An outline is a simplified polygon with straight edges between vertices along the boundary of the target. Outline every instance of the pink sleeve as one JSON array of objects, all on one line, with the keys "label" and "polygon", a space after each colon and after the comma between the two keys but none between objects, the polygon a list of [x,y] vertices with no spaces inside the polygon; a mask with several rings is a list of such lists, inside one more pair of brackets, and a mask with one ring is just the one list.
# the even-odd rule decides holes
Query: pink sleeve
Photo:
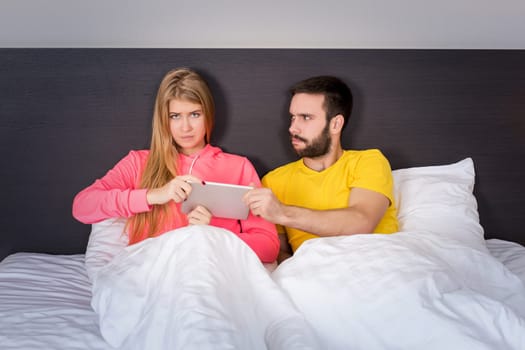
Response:
[{"label": "pink sleeve", "polygon": [[[241,221],[241,232],[239,236],[242,240],[250,246],[258,256],[262,262],[268,263],[276,261],[279,252],[280,244],[275,225],[259,217],[255,216],[250,213],[247,219]],[[260,180],[252,164],[247,160],[243,172],[240,184],[247,185],[253,182],[256,186],[260,186]]]},{"label": "pink sleeve", "polygon": [[146,195],[147,189],[136,189],[135,185],[142,170],[147,154],[134,151],[132,151],[120,161],[103,177],[99,179],[76,195],[73,202],[73,216],[78,220],[87,224],[95,223],[113,217],[129,217],[137,213],[148,211],[152,208],[147,204]]}]

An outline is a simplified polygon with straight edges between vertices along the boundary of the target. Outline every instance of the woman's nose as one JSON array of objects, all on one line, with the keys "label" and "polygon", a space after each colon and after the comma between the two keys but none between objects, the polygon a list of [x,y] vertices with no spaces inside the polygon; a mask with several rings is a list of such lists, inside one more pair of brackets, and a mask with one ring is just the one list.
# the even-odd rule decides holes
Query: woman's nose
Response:
[{"label": "woman's nose", "polygon": [[191,130],[191,125],[190,121],[188,117],[183,117],[182,120],[182,129],[185,130]]}]

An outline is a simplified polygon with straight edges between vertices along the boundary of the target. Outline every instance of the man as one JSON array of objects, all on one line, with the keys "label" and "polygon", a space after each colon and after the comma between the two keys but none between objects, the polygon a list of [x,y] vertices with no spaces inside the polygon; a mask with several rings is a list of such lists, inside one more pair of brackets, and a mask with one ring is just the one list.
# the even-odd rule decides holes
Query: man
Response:
[{"label": "man", "polygon": [[281,237],[281,252],[279,256],[279,263],[298,249],[303,242],[310,238],[369,233],[392,233],[398,231],[398,226],[393,196],[393,179],[389,163],[379,150],[374,149],[361,151],[343,150],[341,144],[341,134],[349,119],[353,102],[352,93],[348,86],[338,78],[327,76],[320,76],[301,81],[290,89],[292,97],[289,110],[291,118],[289,130],[292,146],[301,159],[278,168],[268,173],[262,180],[263,188],[254,189],[246,194],[245,201],[254,215],[258,215],[276,224]]}]

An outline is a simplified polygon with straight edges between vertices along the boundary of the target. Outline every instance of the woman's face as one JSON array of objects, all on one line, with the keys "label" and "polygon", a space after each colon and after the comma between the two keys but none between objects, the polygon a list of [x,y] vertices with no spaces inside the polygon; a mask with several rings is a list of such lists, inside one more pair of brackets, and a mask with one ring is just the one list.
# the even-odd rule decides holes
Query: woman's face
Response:
[{"label": "woman's face", "polygon": [[171,134],[177,146],[178,151],[186,155],[190,155],[202,149],[205,145],[205,136],[206,132],[205,125],[206,118],[200,104],[178,99],[174,99],[169,101],[169,122]]}]

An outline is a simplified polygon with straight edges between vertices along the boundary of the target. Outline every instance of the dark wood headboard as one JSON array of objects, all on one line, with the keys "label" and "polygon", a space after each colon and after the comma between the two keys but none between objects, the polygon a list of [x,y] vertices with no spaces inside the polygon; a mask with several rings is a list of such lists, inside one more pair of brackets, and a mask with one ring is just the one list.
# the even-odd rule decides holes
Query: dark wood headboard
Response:
[{"label": "dark wood headboard", "polygon": [[390,160],[393,169],[414,166],[446,164],[468,157],[473,157],[477,174],[475,193],[478,201],[480,217],[487,238],[500,238],[525,244],[523,217],[525,213],[525,50],[366,50],[280,49],[0,49],[0,148],[3,159],[0,175],[2,197],[0,201],[0,259],[10,253],[21,251],[57,253],[84,253],[90,227],[76,222],[71,215],[71,203],[75,194],[103,174],[131,149],[147,148],[149,144],[151,115],[156,90],[163,75],[171,68],[189,66],[199,71],[209,81],[217,102],[217,125],[212,141],[227,151],[247,155],[261,174],[294,158],[287,140],[288,87],[294,82],[313,75],[328,74],[340,76],[352,87],[355,97],[355,109],[343,141],[346,148],[380,148]]}]

